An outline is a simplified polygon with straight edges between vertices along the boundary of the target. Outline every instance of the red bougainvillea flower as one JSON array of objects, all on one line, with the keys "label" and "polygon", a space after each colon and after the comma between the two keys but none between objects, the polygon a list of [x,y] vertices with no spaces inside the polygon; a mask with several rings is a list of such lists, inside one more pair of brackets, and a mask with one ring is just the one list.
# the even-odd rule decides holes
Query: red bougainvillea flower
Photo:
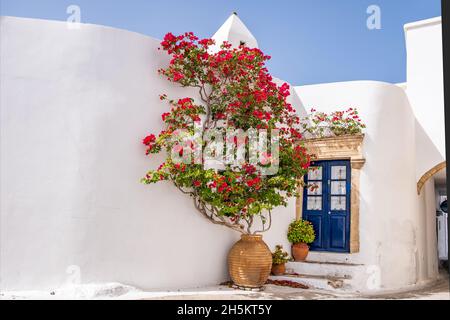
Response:
[{"label": "red bougainvillea flower", "polygon": [[261,178],[260,177],[256,177],[252,179],[247,181],[246,183],[248,187],[252,187],[259,188],[258,184],[261,182]]},{"label": "red bougainvillea flower", "polygon": [[225,117],[227,116],[223,113],[217,113],[216,112],[215,119],[219,120],[227,118]]},{"label": "red bougainvillea flower", "polygon": [[163,113],[162,115],[162,119],[165,123],[167,117],[170,116],[170,113]]},{"label": "red bougainvillea flower", "polygon": [[200,187],[202,184],[202,182],[198,180],[194,180],[196,181],[193,181],[193,185],[196,187]]},{"label": "red bougainvillea flower", "polygon": [[184,75],[182,73],[176,72],[175,72],[173,76],[173,80],[176,82],[177,82],[184,78]]},{"label": "red bougainvillea flower", "polygon": [[228,184],[225,182],[224,182],[219,186],[218,191],[220,193],[224,192],[228,187]]},{"label": "red bougainvillea flower", "polygon": [[156,141],[156,139],[155,135],[152,134],[148,136],[143,139],[143,144],[148,146]]},{"label": "red bougainvillea flower", "polygon": [[250,164],[245,164],[243,168],[244,168],[245,172],[250,175],[256,172],[256,167]]}]

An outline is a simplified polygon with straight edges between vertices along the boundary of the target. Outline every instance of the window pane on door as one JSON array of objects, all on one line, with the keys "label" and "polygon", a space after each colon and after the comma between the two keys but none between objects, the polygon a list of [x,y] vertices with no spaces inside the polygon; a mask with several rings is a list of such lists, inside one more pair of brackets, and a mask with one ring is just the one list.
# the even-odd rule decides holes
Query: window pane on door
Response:
[{"label": "window pane on door", "polygon": [[346,209],[346,197],[332,196],[331,199],[331,210],[334,211],[345,211]]},{"label": "window pane on door", "polygon": [[310,182],[307,187],[308,189],[308,195],[322,195],[322,182],[316,181],[312,182]]},{"label": "window pane on door", "polygon": [[322,197],[310,196],[308,196],[307,203],[307,210],[316,211],[318,211],[322,210]]},{"label": "window pane on door", "polygon": [[322,167],[310,167],[308,171],[308,180],[322,180]]},{"label": "window pane on door", "polygon": [[345,195],[346,193],[346,182],[344,181],[332,181],[331,184],[331,194],[334,195]]},{"label": "window pane on door", "polygon": [[331,169],[331,179],[334,180],[346,180],[346,166],[332,166]]}]

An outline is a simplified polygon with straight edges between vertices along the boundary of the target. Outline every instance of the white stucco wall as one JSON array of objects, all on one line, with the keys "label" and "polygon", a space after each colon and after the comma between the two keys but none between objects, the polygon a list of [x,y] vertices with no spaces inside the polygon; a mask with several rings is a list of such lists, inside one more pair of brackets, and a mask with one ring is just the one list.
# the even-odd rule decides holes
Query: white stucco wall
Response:
[{"label": "white stucco wall", "polygon": [[82,282],[101,282],[116,281],[148,289],[188,287],[217,283],[226,279],[226,254],[238,235],[211,224],[194,212],[191,202],[168,184],[146,186],[139,183],[140,177],[161,161],[148,161],[141,140],[148,132],[158,132],[162,125],[160,116],[167,106],[159,101],[158,93],[180,96],[182,92],[157,75],[157,69],[168,64],[167,56],[157,50],[159,41],[136,33],[98,26],[82,25],[81,30],[67,30],[65,23],[12,18],[1,18],[1,192],[1,288],[5,290],[45,288],[59,285],[67,279],[66,267],[77,264],[81,269]]},{"label": "white stucco wall", "polygon": [[[1,207],[0,290],[50,289],[60,286],[73,277],[65,272],[70,265],[80,266],[82,283],[118,282],[146,289],[184,288],[216,284],[228,279],[226,259],[228,251],[239,237],[237,233],[212,224],[197,213],[191,201],[168,183],[146,186],[138,182],[148,169],[157,167],[163,160],[162,156],[152,161],[145,156],[141,140],[148,133],[157,133],[162,127],[161,115],[168,107],[158,99],[161,92],[173,97],[196,96],[193,92],[172,85],[156,73],[158,69],[169,64],[166,54],[157,50],[159,40],[131,32],[94,25],[82,25],[80,30],[68,30],[64,22],[1,17],[0,81],[1,129]],[[271,248],[281,242],[288,246],[285,234],[288,223],[295,217],[294,200],[291,207],[277,210],[271,232],[265,235]]]},{"label": "white stucco wall", "polygon": [[445,161],[445,132],[444,109],[443,67],[442,44],[442,32],[441,17],[416,22],[405,25],[405,29],[407,56],[407,94],[417,120],[416,133],[417,149],[416,153],[417,159],[416,179],[419,180],[423,174],[441,162]]},{"label": "white stucco wall", "polygon": [[418,283],[426,278],[426,266],[428,262],[423,257],[427,256],[426,229],[423,223],[426,219],[425,200],[418,198],[416,188],[415,163],[416,152],[414,136],[415,132],[415,118],[404,90],[396,85],[371,81],[357,81],[296,87],[296,92],[307,111],[314,107],[319,111],[330,112],[336,110],[344,110],[350,107],[357,108],[367,126],[363,147],[363,151],[366,162],[361,172],[360,199],[360,253],[353,254],[312,253],[311,259],[356,263],[379,268],[381,284],[381,289],[399,288]]}]

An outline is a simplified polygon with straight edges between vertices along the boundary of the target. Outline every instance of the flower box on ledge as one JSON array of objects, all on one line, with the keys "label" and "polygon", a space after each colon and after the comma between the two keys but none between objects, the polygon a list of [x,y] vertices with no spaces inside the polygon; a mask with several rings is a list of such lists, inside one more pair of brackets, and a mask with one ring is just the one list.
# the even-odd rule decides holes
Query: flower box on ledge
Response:
[{"label": "flower box on ledge", "polygon": [[365,134],[359,134],[355,135],[350,135],[334,136],[319,138],[304,139],[304,145],[307,149],[309,154],[313,155],[313,160],[326,160],[349,159],[351,160],[353,166],[359,164],[361,168],[365,161],[362,154],[362,146]]}]

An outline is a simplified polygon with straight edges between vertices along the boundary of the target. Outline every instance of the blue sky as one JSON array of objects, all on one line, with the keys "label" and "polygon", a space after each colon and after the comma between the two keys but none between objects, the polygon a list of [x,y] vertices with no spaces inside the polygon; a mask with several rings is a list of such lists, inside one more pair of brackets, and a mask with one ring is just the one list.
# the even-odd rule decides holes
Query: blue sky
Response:
[{"label": "blue sky", "polygon": [[[133,31],[159,38],[169,31],[176,33],[192,31],[201,37],[211,37],[234,10],[239,16],[258,40],[260,48],[272,57],[268,67],[275,76],[297,85],[354,80],[377,80],[391,82],[404,82],[406,78],[406,57],[403,24],[441,15],[440,0],[270,0],[102,0],[0,0],[1,15],[39,18],[57,20],[67,20],[66,8],[73,3],[81,8],[81,22],[105,25]],[[369,15],[365,12],[370,5],[378,5],[381,10],[381,30],[369,30],[365,24]]]}]

